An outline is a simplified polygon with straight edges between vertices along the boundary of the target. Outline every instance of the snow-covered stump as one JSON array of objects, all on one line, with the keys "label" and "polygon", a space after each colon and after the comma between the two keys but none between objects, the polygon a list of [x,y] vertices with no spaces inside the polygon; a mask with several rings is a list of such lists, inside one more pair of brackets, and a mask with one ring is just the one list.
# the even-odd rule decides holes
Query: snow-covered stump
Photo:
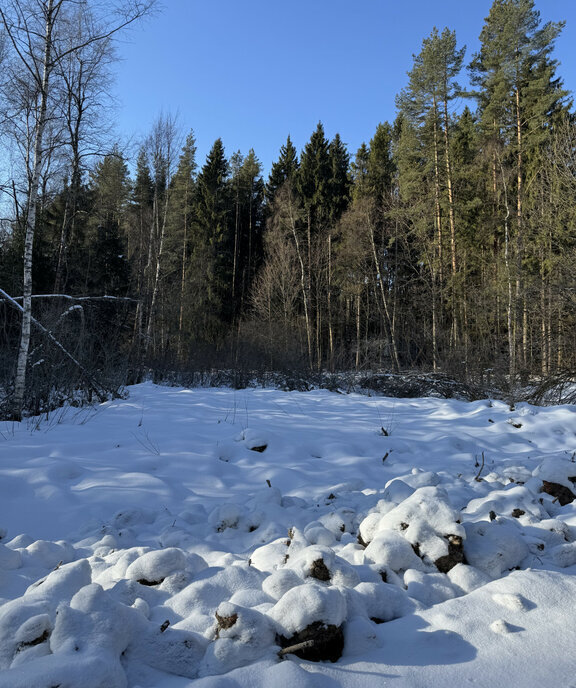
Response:
[{"label": "snow-covered stump", "polygon": [[313,622],[300,631],[287,638],[279,635],[279,640],[282,647],[279,655],[293,654],[306,661],[327,661],[336,662],[342,655],[344,647],[344,634],[341,626],[327,625],[321,622]]},{"label": "snow-covered stump", "polygon": [[534,472],[534,477],[541,482],[540,491],[551,496],[562,506],[572,503],[576,498],[576,463],[570,460],[559,457],[547,458]]},{"label": "snow-covered stump", "polygon": [[542,492],[550,495],[556,499],[561,506],[564,506],[573,502],[576,497],[572,490],[564,485],[557,483],[544,480],[542,482]]},{"label": "snow-covered stump", "polygon": [[273,656],[275,648],[275,630],[273,621],[268,617],[254,609],[246,608],[230,602],[222,602],[215,613],[216,624],[213,641],[208,647],[199,669],[200,676],[220,675],[239,667],[246,666],[260,660],[267,655]]},{"label": "snow-covered stump", "polygon": [[286,567],[295,571],[304,580],[314,580],[336,586],[353,587],[360,582],[358,575],[352,566],[343,559],[337,556],[331,548],[323,546],[311,545],[300,550],[297,555],[287,561]]},{"label": "snow-covered stump", "polygon": [[309,661],[325,661],[336,662],[342,655],[344,647],[343,625],[347,612],[346,598],[339,589],[313,582],[291,588],[269,612],[270,617],[276,622],[277,630],[276,640],[282,649],[280,655],[292,654]]},{"label": "snow-covered stump", "polygon": [[436,566],[441,573],[447,573],[456,566],[465,562],[463,546],[463,538],[458,535],[447,535],[445,537],[448,543],[448,553],[440,557],[434,562]]}]

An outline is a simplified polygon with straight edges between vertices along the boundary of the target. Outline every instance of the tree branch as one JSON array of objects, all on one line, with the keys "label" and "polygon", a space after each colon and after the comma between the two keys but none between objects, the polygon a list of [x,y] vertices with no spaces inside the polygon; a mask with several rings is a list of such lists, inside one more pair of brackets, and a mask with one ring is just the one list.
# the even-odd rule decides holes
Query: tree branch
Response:
[{"label": "tree branch", "polygon": [[[99,384],[79,361],[71,354],[67,350],[54,336],[54,335],[35,318],[30,316],[33,324],[68,358],[75,364],[98,397],[99,401],[103,402],[107,397],[108,390],[106,390]],[[0,296],[4,298],[7,302],[22,313],[24,313],[23,307],[13,298],[0,288]]]}]

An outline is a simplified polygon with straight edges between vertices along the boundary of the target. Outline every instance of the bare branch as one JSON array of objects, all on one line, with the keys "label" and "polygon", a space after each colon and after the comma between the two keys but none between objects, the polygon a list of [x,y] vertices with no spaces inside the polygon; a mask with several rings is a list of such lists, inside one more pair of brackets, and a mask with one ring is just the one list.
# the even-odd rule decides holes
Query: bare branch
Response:
[{"label": "bare branch", "polygon": [[[30,316],[31,321],[66,357],[74,363],[80,371],[93,390],[101,401],[105,400],[107,396],[107,391],[95,380],[81,363],[56,339],[52,333],[37,320],[34,317]],[[0,288],[0,296],[24,315],[24,308],[18,304],[16,300],[9,296],[5,291]]]}]

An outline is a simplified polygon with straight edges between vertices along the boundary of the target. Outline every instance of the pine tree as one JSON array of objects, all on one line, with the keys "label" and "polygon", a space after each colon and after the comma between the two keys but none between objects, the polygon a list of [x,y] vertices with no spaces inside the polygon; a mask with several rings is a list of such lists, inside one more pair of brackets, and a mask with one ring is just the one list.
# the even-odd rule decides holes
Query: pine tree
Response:
[{"label": "pine tree", "polygon": [[465,48],[457,49],[455,32],[445,28],[441,34],[434,28],[429,38],[424,39],[421,52],[414,56],[414,66],[409,73],[409,84],[397,100],[402,111],[409,119],[431,135],[430,150],[433,166],[436,232],[438,237],[438,253],[442,253],[443,233],[442,206],[447,206],[449,226],[450,263],[452,275],[455,275],[457,268],[457,242],[455,220],[455,202],[454,198],[449,136],[450,124],[450,103],[461,91],[456,79],[461,69]]},{"label": "pine tree", "polygon": [[[456,79],[461,69],[465,48],[458,49],[455,33],[446,28],[441,33],[435,27],[430,36],[423,41],[420,53],[414,56],[414,66],[408,74],[410,82],[397,99],[398,107],[417,138],[415,154],[422,157],[421,163],[429,189],[430,202],[429,228],[423,236],[433,237],[433,247],[429,252],[432,310],[433,365],[437,367],[438,336],[444,325],[441,312],[446,304],[449,315],[448,348],[454,353],[461,337],[463,315],[459,313],[458,272],[459,233],[456,224],[456,200],[454,194],[453,164],[451,158],[451,103],[461,90]],[[406,153],[406,137],[401,150]],[[405,171],[407,165],[401,164]]]},{"label": "pine tree", "polygon": [[566,94],[559,79],[555,77],[556,61],[551,58],[554,42],[565,24],[549,22],[541,26],[539,12],[535,9],[533,0],[495,0],[480,35],[481,47],[470,65],[473,82],[478,88],[477,97],[485,147],[491,151],[493,206],[499,210],[504,246],[505,297],[506,301],[509,366],[510,378],[514,379],[519,367],[528,367],[528,310],[523,285],[525,277],[525,255],[528,229],[526,220],[531,200],[527,180],[534,173],[552,126],[561,116],[566,104]]}]

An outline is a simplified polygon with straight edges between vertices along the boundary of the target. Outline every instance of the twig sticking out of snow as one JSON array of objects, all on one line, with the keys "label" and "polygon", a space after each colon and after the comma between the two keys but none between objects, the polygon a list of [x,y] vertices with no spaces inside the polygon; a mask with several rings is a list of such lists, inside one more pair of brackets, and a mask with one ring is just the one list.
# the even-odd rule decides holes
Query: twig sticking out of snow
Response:
[{"label": "twig sticking out of snow", "polygon": [[315,639],[311,639],[290,646],[282,649],[278,652],[278,656],[282,657],[288,654],[293,654],[299,651],[310,648],[314,647],[316,643]]},{"label": "twig sticking out of snow", "polygon": [[485,456],[483,451],[481,455],[482,461],[480,467],[476,476],[475,477],[475,481],[480,482],[483,480],[480,477],[485,465]]}]

